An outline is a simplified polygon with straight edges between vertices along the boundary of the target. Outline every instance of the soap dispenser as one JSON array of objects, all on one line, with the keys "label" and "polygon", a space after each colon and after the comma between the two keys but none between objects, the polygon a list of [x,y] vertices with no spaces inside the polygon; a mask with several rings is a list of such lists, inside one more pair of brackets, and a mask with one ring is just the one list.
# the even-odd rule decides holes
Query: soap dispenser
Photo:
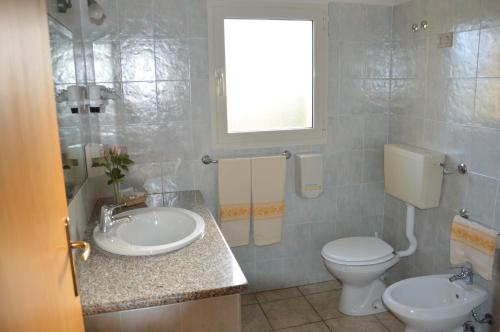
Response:
[{"label": "soap dispenser", "polygon": [[303,198],[317,198],[323,191],[323,156],[319,153],[310,153],[306,154],[295,154],[295,188],[298,195]]}]

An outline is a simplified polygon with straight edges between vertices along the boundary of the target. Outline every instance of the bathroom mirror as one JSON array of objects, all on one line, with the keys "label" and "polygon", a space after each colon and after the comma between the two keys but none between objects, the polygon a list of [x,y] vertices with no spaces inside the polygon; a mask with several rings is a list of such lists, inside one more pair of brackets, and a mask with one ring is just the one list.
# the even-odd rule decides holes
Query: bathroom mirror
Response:
[{"label": "bathroom mirror", "polygon": [[[84,144],[88,130],[88,120],[84,108],[79,103],[77,99],[83,100],[83,91],[81,98],[71,98],[72,92],[84,90],[80,87],[85,86],[85,70],[78,67],[78,55],[84,55],[78,49],[79,43],[75,41],[75,35],[72,29],[72,15],[68,13],[57,13],[53,14],[49,3],[48,23],[49,27],[51,54],[54,86],[56,98],[57,116],[62,157],[62,165],[64,173],[66,193],[68,204],[78,191],[87,177],[84,149]],[[77,100],[72,104],[73,99]]]}]

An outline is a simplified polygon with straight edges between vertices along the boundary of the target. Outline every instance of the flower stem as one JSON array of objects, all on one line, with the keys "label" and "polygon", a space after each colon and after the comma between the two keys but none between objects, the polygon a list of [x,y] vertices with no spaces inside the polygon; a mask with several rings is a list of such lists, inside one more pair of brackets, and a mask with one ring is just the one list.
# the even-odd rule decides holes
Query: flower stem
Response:
[{"label": "flower stem", "polygon": [[113,182],[113,187],[115,203],[117,204],[121,204],[120,186],[119,182]]}]

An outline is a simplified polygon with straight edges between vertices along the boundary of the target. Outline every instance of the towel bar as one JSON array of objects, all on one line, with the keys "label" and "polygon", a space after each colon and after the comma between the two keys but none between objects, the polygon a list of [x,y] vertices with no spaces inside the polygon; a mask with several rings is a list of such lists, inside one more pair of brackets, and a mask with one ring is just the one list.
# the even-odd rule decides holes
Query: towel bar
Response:
[{"label": "towel bar", "polygon": [[[217,159],[213,159],[208,155],[204,155],[201,159],[202,163],[206,165],[208,165],[214,163],[218,163],[218,161]],[[280,154],[286,157],[286,159],[290,159],[292,155],[292,154],[290,151],[286,150]]]}]

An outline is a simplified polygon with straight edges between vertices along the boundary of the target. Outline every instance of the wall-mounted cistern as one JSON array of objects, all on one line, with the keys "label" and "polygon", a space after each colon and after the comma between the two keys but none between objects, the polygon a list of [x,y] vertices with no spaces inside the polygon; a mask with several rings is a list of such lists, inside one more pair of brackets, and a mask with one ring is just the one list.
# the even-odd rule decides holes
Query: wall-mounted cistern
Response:
[{"label": "wall-mounted cistern", "polygon": [[443,173],[442,166],[445,159],[445,155],[441,153],[412,146],[397,144],[388,144],[384,146],[384,158],[385,192],[405,202],[406,204],[406,236],[409,242],[409,247],[405,250],[396,252],[401,257],[406,257],[411,255],[417,250],[417,240],[414,233],[415,215],[415,207],[422,209],[438,207],[440,198]]}]

